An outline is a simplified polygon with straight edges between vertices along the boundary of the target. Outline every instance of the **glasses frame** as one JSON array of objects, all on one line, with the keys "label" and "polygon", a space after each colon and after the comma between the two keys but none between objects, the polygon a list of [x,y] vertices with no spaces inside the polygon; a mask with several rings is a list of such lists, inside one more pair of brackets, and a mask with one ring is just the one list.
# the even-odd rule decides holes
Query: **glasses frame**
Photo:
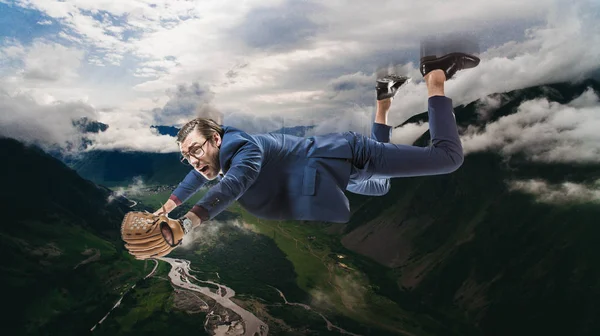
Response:
[{"label": "glasses frame", "polygon": [[[191,165],[190,161],[189,160],[190,157],[193,157],[198,160],[205,155],[205,150],[203,149],[204,145],[208,142],[209,139],[207,139],[199,146],[192,146],[189,151],[189,155],[187,156],[182,153],[181,152],[181,156],[180,160],[183,164],[187,165]],[[197,155],[196,151],[200,151],[201,155]]]}]

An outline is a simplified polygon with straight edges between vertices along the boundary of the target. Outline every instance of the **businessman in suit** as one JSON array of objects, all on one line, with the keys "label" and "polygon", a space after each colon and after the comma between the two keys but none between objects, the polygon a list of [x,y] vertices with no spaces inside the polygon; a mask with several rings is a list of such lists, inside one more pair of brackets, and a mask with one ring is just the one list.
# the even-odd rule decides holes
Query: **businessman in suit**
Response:
[{"label": "businessman in suit", "polygon": [[252,135],[232,127],[219,125],[211,119],[197,118],[184,125],[176,137],[182,154],[182,161],[191,165],[191,170],[160,209],[156,213],[168,213],[187,200],[209,180],[219,180],[184,216],[194,227],[213,218],[235,201],[257,217],[268,219],[308,220],[344,223],[350,219],[349,203],[344,191],[373,196],[384,195],[390,189],[390,178],[446,174],[458,169],[463,162],[463,152],[455,120],[451,99],[445,96],[444,85],[457,71],[477,66],[479,59],[471,54],[452,53],[439,57],[421,58],[420,70],[428,89],[428,109],[431,143],[428,147],[389,144],[392,127],[387,124],[387,115],[394,96],[409,79],[401,76],[387,76],[377,81],[377,110],[370,138],[351,131],[303,138],[275,133]]}]

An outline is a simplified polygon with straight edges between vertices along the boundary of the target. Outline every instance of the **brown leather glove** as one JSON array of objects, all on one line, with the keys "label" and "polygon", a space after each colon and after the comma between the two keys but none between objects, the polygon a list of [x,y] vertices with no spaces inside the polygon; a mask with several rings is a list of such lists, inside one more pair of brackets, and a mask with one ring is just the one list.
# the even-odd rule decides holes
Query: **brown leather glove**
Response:
[{"label": "brown leather glove", "polygon": [[121,229],[122,239],[126,242],[125,246],[134,257],[141,260],[149,258],[165,256],[182,243],[183,237],[191,230],[191,225],[184,226],[183,221],[169,218],[165,215],[157,215],[147,212],[140,212],[136,211],[127,213],[123,219]]}]

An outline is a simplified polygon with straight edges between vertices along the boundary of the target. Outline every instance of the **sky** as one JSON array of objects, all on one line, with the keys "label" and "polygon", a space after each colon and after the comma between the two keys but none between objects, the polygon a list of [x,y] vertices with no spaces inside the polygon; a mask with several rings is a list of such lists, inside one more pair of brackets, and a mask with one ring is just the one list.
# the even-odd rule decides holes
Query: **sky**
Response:
[{"label": "sky", "polygon": [[[91,136],[94,149],[172,152],[179,150],[172,137],[157,134],[150,125],[180,125],[197,116],[221,116],[224,123],[251,132],[265,132],[296,125],[316,125],[313,134],[351,130],[369,133],[375,106],[374,85],[377,72],[386,71],[410,76],[414,79],[399,92],[392,105],[388,122],[397,125],[426,110],[426,89],[418,70],[420,41],[426,37],[466,32],[477,37],[482,62],[477,68],[461,72],[446,84],[446,94],[456,106],[482,99],[491,107],[496,102],[487,95],[555,82],[579,82],[600,70],[600,2],[593,0],[571,1],[563,0],[497,1],[451,0],[421,1],[401,0],[372,3],[353,1],[250,0],[188,1],[156,0],[0,0],[0,135],[42,145],[63,147],[82,138],[71,121],[84,116],[110,125],[107,131]],[[470,128],[462,137],[466,154],[493,149],[507,155],[523,150],[536,161],[600,162],[600,139],[596,131],[600,125],[600,99],[591,90],[569,104],[562,105],[540,100],[525,102],[514,115],[499,120],[483,128]],[[393,130],[392,142],[411,143],[428,128],[428,124],[410,125]]]}]

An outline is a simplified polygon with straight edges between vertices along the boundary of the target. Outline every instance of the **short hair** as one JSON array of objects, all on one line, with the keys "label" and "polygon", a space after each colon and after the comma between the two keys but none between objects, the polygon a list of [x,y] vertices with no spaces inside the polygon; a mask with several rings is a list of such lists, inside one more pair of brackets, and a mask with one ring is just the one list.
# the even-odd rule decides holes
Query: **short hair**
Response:
[{"label": "short hair", "polygon": [[180,130],[177,135],[177,143],[182,143],[190,133],[195,130],[199,131],[202,136],[206,139],[212,141],[212,137],[214,133],[218,133],[222,138],[224,133],[223,128],[212,119],[204,118],[195,118],[184,125]]}]

